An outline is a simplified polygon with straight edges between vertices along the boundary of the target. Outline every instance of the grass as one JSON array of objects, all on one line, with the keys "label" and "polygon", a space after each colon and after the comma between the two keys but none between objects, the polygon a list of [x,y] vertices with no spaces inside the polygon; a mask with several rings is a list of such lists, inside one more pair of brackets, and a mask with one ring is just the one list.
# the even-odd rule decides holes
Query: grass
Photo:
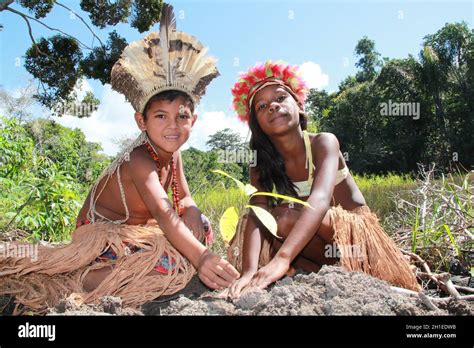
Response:
[{"label": "grass", "polygon": [[474,174],[461,174],[435,177],[433,169],[431,171],[423,171],[414,188],[404,193],[403,198],[400,194],[396,195],[398,203],[395,210],[387,219],[395,232],[396,238],[401,246],[414,252],[426,260],[434,271],[452,271],[453,264],[458,264],[457,268],[469,271],[471,264],[472,252],[474,245],[474,209],[473,202]]},{"label": "grass", "polygon": [[416,182],[408,175],[403,175],[389,174],[384,176],[376,175],[354,175],[354,179],[366,200],[367,205],[377,214],[382,221],[392,212],[396,209],[397,204],[395,199],[395,194],[400,194],[412,189],[416,186]]}]

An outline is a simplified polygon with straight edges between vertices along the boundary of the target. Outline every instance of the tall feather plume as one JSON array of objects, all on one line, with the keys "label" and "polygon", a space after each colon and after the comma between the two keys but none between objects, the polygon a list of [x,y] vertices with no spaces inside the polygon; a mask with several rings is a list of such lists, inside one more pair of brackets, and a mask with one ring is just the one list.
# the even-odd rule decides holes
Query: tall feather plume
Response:
[{"label": "tall feather plume", "polygon": [[216,66],[216,59],[207,55],[207,49],[193,35],[176,31],[176,22],[172,6],[165,4],[163,8],[159,32],[153,32],[143,39],[129,44],[124,50],[121,56],[112,69],[111,83],[113,89],[125,95],[136,111],[142,112],[148,100],[154,95],[167,90],[178,90],[187,93],[197,105],[207,86],[219,73]]},{"label": "tall feather plume", "polygon": [[176,19],[173,12],[173,7],[168,4],[164,4],[162,10],[160,24],[160,43],[161,51],[163,66],[167,74],[167,83],[170,84],[173,82],[170,54],[170,41],[173,37],[176,30]]}]

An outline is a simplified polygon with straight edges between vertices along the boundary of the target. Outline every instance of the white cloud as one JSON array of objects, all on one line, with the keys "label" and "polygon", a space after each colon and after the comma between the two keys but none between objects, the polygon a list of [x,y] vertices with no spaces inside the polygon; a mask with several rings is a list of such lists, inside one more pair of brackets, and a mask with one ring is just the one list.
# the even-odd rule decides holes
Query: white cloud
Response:
[{"label": "white cloud", "polygon": [[[126,101],[124,96],[112,90],[110,85],[104,85],[103,92],[101,99],[101,103],[97,111],[93,112],[90,117],[79,118],[74,116],[65,115],[61,117],[53,117],[53,119],[62,125],[68,127],[81,129],[84,133],[88,141],[101,143],[104,151],[107,155],[116,155],[119,149],[116,141],[129,137],[135,136],[138,131],[134,118],[134,111],[131,105]],[[92,90],[88,84],[89,89],[86,90]],[[83,91],[85,93],[83,86]]]},{"label": "white cloud", "polygon": [[188,141],[183,148],[184,149],[191,147],[194,147],[201,150],[207,150],[206,145],[209,136],[217,132],[226,128],[229,128],[241,135],[241,137],[245,140],[249,131],[248,126],[242,122],[235,116],[231,116],[222,111],[217,111],[215,112],[208,112],[198,113],[198,118],[193,128],[192,133]]},{"label": "white cloud", "polygon": [[328,85],[329,83],[329,76],[323,73],[321,68],[319,64],[309,61],[307,61],[300,65],[299,70],[303,78],[306,82],[309,88],[313,88],[320,89]]},{"label": "white cloud", "polygon": [[79,79],[81,80],[78,80],[74,88],[74,92],[76,92],[77,96],[77,100],[82,101],[82,100],[85,96],[87,92],[93,92],[93,90],[88,81],[84,79]]}]

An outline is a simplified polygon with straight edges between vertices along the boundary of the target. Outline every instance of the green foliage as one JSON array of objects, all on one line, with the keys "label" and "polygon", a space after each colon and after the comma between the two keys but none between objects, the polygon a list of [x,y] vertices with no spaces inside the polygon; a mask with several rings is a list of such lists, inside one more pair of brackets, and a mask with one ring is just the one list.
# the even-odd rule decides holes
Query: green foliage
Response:
[{"label": "green foliage", "polygon": [[[390,172],[405,173],[417,173],[417,163],[429,164],[434,162],[445,171],[449,171],[452,167],[459,166],[469,169],[474,163],[474,139],[468,130],[474,128],[474,34],[465,23],[447,24],[433,35],[427,35],[424,39],[422,49],[418,60],[411,56],[404,59],[384,59],[384,65],[379,72],[377,68],[381,63],[374,49],[374,43],[366,38],[359,41],[355,52],[362,57],[356,65],[361,69],[355,77],[349,76],[340,84],[338,92],[329,95],[324,91],[311,91],[308,98],[307,110],[320,130],[334,133],[338,137],[342,152],[346,154],[348,164],[354,172],[385,174]],[[408,103],[414,108],[411,113],[384,113],[382,108],[390,108],[392,102],[397,104]]]},{"label": "green foliage", "polygon": [[224,128],[226,129],[221,130],[210,136],[206,144],[211,150],[224,150],[229,149],[229,150],[241,148],[242,140],[239,134],[228,128]]},{"label": "green foliage", "polygon": [[146,32],[149,28],[160,20],[161,13],[163,5],[163,0],[136,0],[132,3],[134,4],[133,11],[133,17],[131,22],[131,26],[137,28],[140,33]]},{"label": "green foliage", "polygon": [[47,39],[41,38],[37,44],[28,49],[26,53],[25,66],[26,70],[41,82],[45,88],[44,93],[34,95],[41,103],[50,108],[54,108],[58,102],[63,103],[71,102],[71,94],[77,81],[79,76],[78,71],[79,63],[82,58],[82,53],[76,40],[59,35],[56,35]]},{"label": "green foliage", "polygon": [[356,55],[360,57],[359,61],[354,65],[362,69],[356,75],[357,81],[362,82],[370,80],[376,76],[376,70],[381,64],[379,57],[381,55],[375,51],[375,42],[371,40],[364,36],[357,44],[355,50]]},{"label": "green foliage", "polygon": [[1,117],[0,120],[0,178],[15,179],[22,175],[29,167],[31,162],[34,143],[28,135],[27,131],[24,129],[16,118],[10,118]]},{"label": "green foliage", "polygon": [[433,171],[423,172],[421,177],[411,189],[395,195],[397,204],[387,222],[392,225],[404,247],[413,251],[427,261],[433,271],[450,271],[450,263],[454,260],[458,260],[466,272],[471,267],[470,254],[474,246],[473,240],[474,228],[472,224],[474,213],[474,208],[472,204],[473,184],[474,176],[467,174],[459,173],[455,175],[442,176],[435,180]]},{"label": "green foliage", "polygon": [[89,54],[89,55],[80,62],[80,68],[86,77],[99,80],[104,84],[110,83],[111,71],[113,66],[120,56],[127,44],[126,40],[116,33],[116,31],[112,31],[109,36],[106,46],[95,47]]},{"label": "green foliage", "polygon": [[[84,27],[91,31],[94,39],[98,39],[101,45],[89,47],[80,42],[77,38],[64,34],[59,34],[47,39],[42,38],[31,46],[26,53],[25,68],[41,83],[42,88],[33,96],[43,105],[55,111],[57,104],[65,104],[75,101],[76,96],[72,92],[76,82],[84,76],[100,80],[103,84],[110,83],[110,73],[113,65],[117,60],[127,43],[127,42],[114,31],[110,33],[108,42],[104,45],[86,22]],[[81,0],[80,6],[83,11],[87,12],[93,25],[102,29],[109,25],[113,26],[130,21],[130,26],[136,28],[141,33],[149,30],[152,26],[160,21],[163,4],[163,0]],[[34,14],[37,19],[44,18],[57,5],[71,11],[69,7],[53,0],[18,0],[17,3]],[[0,11],[8,10],[22,17],[27,20],[30,36],[34,37],[25,13],[9,7],[11,1],[3,1],[0,5]],[[83,59],[82,49],[87,49],[91,52]],[[67,31],[66,28],[49,29],[55,31]],[[47,23],[37,20],[47,27]]]},{"label": "green foliage", "polygon": [[415,187],[415,180],[408,175],[399,175],[392,173],[385,175],[353,175],[355,181],[362,193],[368,206],[381,218],[383,223],[385,218],[392,212],[396,210],[396,199],[394,199],[396,193],[399,197],[403,197],[402,193]]},{"label": "green foliage", "polygon": [[30,239],[43,239],[53,241],[60,241],[68,238],[75,226],[75,219],[88,191],[94,180],[111,160],[100,153],[101,147],[97,144],[87,142],[83,133],[77,129],[73,130],[61,126],[52,121],[39,119],[31,122],[23,123],[14,118],[1,118],[0,137],[0,232],[18,229],[30,232]]},{"label": "green foliage", "polygon": [[102,0],[99,1],[95,0],[81,0],[80,6],[83,11],[88,12],[92,23],[99,28],[104,28],[108,25],[116,25],[119,23],[126,23],[131,11],[131,0],[120,0],[116,1]]},{"label": "green foliage", "polygon": [[192,196],[197,193],[210,191],[218,188],[219,187],[226,187],[224,182],[218,177],[210,171],[216,169],[220,169],[230,174],[238,179],[242,179],[242,169],[237,163],[223,163],[219,162],[219,157],[217,151],[201,151],[194,148],[190,148],[182,152],[183,164],[185,169],[185,173]]},{"label": "green foliage", "polygon": [[52,9],[54,5],[54,0],[18,0],[19,4],[28,9],[35,14],[36,19],[45,17]]}]

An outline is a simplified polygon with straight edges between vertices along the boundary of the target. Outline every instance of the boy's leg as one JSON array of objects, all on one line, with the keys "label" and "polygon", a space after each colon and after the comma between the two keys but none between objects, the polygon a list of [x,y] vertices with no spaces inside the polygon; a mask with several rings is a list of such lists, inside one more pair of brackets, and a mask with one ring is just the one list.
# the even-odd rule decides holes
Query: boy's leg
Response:
[{"label": "boy's leg", "polygon": [[89,292],[90,292],[96,289],[108,275],[112,272],[113,268],[113,266],[107,266],[102,268],[93,270],[88,273],[84,279],[83,286],[84,291]]}]

